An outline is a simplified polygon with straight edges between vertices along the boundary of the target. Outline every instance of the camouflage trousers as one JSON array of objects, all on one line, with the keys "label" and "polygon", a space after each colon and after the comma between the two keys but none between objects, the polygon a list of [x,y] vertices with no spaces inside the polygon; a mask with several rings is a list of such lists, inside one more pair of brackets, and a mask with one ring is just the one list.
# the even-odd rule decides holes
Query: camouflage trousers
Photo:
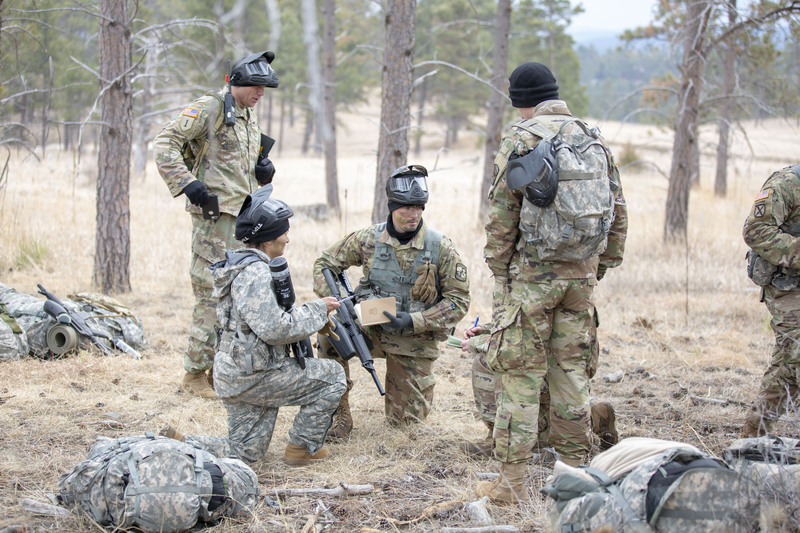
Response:
[{"label": "camouflage trousers", "polygon": [[[430,411],[434,394],[435,378],[433,374],[434,359],[393,354],[377,338],[369,336],[375,347],[371,353],[373,358],[386,358],[386,373],[383,383],[385,389],[384,406],[386,419],[391,423],[411,423],[424,421]],[[340,358],[326,337],[319,335],[318,340],[319,358],[334,359],[344,367],[348,380],[348,391],[353,384],[350,378],[349,360],[345,361]],[[359,359],[353,358],[357,363]]]},{"label": "camouflage trousers", "polygon": [[312,455],[321,449],[342,396],[347,389],[344,373],[341,367],[331,361],[318,359],[306,359],[306,369],[300,369],[296,359],[287,357],[277,366],[264,373],[260,383],[237,396],[221,399],[228,413],[228,438],[201,436],[186,437],[186,441],[195,444],[219,457],[235,456],[249,463],[264,459],[271,441],[279,408],[285,406],[301,406],[289,431],[289,442],[305,447]]},{"label": "camouflage trousers", "polygon": [[546,379],[549,386],[550,398],[550,444],[569,462],[582,461],[591,448],[591,424],[589,412],[589,368],[592,357],[592,331],[594,327],[593,285],[586,279],[559,279],[548,282],[511,284],[511,292],[503,296],[502,308],[515,310],[511,324],[492,333],[486,360],[487,366],[494,374],[497,409],[493,433],[495,459],[506,464],[529,461],[539,430],[540,394]]},{"label": "camouflage trousers", "polygon": [[746,418],[746,424],[755,430],[757,427],[760,435],[770,431],[773,424],[782,414],[788,413],[797,419],[799,404],[795,403],[800,391],[800,290],[782,291],[768,285],[764,290],[764,302],[772,316],[771,324],[776,340],[771,356],[770,364],[764,375],[753,406]]},{"label": "camouflage trousers", "polygon": [[240,243],[234,239],[235,217],[223,212],[217,221],[203,219],[202,215],[192,214],[192,257],[190,269],[190,277],[195,300],[187,350],[184,357],[184,367],[186,371],[194,373],[206,371],[212,368],[217,342],[216,327],[218,323],[216,311],[216,300],[211,297],[213,286],[209,266],[224,259],[226,250],[240,248]]},{"label": "camouflage trousers", "polygon": [[[473,396],[478,416],[491,432],[494,427],[494,422],[496,415],[496,390],[501,384],[495,383],[494,374],[486,363],[486,352],[480,350],[474,354],[471,373]],[[550,395],[547,377],[545,377],[539,396],[539,406],[537,440],[540,444],[550,443]],[[599,359],[599,343],[597,337],[597,328],[599,321],[597,311],[595,307],[591,331],[591,356],[587,373],[589,380],[595,375]]]}]

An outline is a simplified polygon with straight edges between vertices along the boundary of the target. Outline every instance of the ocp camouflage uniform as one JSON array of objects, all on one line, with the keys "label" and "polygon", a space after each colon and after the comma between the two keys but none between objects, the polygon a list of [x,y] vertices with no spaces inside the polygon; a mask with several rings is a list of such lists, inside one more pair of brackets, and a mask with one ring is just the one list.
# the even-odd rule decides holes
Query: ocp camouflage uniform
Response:
[{"label": "ocp camouflage uniform", "polygon": [[762,300],[772,316],[771,324],[776,340],[771,356],[770,364],[764,375],[753,407],[746,418],[745,431],[746,436],[763,435],[770,430],[775,420],[786,411],[794,413],[797,407],[790,404],[800,391],[800,290],[797,283],[800,278],[800,178],[796,173],[800,168],[786,167],[770,176],[761,188],[743,228],[744,242],[762,258],[778,268],[772,276],[771,282],[762,289]]},{"label": "ocp camouflage uniform", "polygon": [[293,308],[291,313],[284,311],[277,303],[273,288],[268,256],[259,250],[249,249],[228,252],[226,261],[213,266],[214,297],[219,299],[217,310],[222,329],[219,348],[214,361],[214,389],[228,412],[228,438],[196,436],[186,437],[186,441],[223,456],[231,451],[240,458],[251,463],[263,459],[269,446],[279,408],[287,405],[300,406],[289,434],[289,442],[305,447],[313,455],[321,449],[342,395],[346,389],[345,377],[341,366],[332,361],[307,358],[305,369],[301,369],[296,359],[290,356],[290,344],[308,337],[323,327],[328,321],[325,303],[319,299]]},{"label": "ocp camouflage uniform", "polygon": [[[424,420],[428,415],[433,398],[435,379],[432,369],[434,360],[439,356],[439,342],[445,340],[449,329],[453,327],[465,316],[470,303],[467,269],[449,238],[428,228],[424,222],[416,236],[403,245],[385,229],[383,224],[374,225],[350,234],[324,251],[314,264],[314,292],[323,297],[331,294],[321,270],[328,267],[335,276],[352,266],[362,266],[364,278],[358,290],[360,294],[373,282],[376,243],[384,243],[393,249],[406,290],[416,282],[416,268],[425,247],[426,234],[429,241],[433,235],[439,236],[437,287],[440,296],[432,306],[425,306],[420,302],[398,302],[398,311],[410,312],[412,319],[412,330],[398,332],[379,326],[363,328],[374,344],[373,358],[386,358],[385,399],[385,413],[388,420],[395,422],[416,422]],[[320,355],[327,358],[334,353],[324,338],[320,343]],[[349,372],[348,362],[339,360]]]},{"label": "ocp camouflage uniform", "polygon": [[[256,190],[255,167],[260,147],[260,134],[255,109],[234,105],[235,123],[233,127],[223,125],[215,132],[226,88],[215,95],[205,95],[194,101],[168,123],[155,138],[153,149],[157,166],[173,197],[177,197],[189,183],[197,179],[205,184],[209,193],[218,195],[220,215],[217,221],[202,219],[202,209],[186,201],[186,211],[190,213],[192,221],[192,256],[190,275],[195,301],[188,346],[184,360],[185,371],[193,373],[202,372],[212,367],[216,342],[216,323],[215,300],[211,297],[212,283],[208,267],[224,258],[226,250],[239,248],[241,244],[234,239],[235,219],[247,195]],[[210,139],[206,157],[194,162],[193,171],[188,170],[181,150],[187,143],[193,154],[198,154],[206,137]]]},{"label": "ocp camouflage uniform", "polygon": [[[616,186],[614,192],[614,219],[608,238],[608,246],[601,256],[578,262],[541,261],[532,245],[527,245],[519,230],[523,197],[522,190],[512,191],[507,188],[505,171],[510,153],[524,155],[541,141],[539,137],[519,127],[519,121],[506,132],[495,160],[495,175],[490,192],[490,213],[486,228],[487,240],[484,255],[497,284],[493,307],[493,325],[486,363],[499,380],[502,391],[497,398],[497,413],[494,430],[495,458],[504,463],[518,463],[530,460],[538,428],[539,396],[546,374],[550,390],[550,442],[567,462],[578,463],[588,452],[591,445],[589,407],[589,368],[593,350],[592,331],[595,318],[592,294],[599,273],[621,264],[627,229],[627,212],[617,169],[609,155],[610,176]],[[555,133],[562,122],[572,118],[566,103],[560,100],[548,100],[535,107],[533,118]]]},{"label": "ocp camouflage uniform", "polygon": [[[502,392],[500,380],[494,380],[494,374],[486,364],[486,357],[489,347],[490,335],[487,333],[471,337],[468,341],[468,347],[473,356],[471,375],[473,394],[477,412],[481,420],[492,433],[497,410],[496,403],[496,396]],[[539,446],[548,446],[550,441],[550,395],[547,377],[544,379],[539,397],[539,404],[537,442]],[[592,345],[590,362],[586,372],[589,379],[594,378],[599,360],[599,344],[597,340],[597,320],[595,320],[590,335],[592,339]],[[482,331],[491,331],[491,324],[482,326]],[[595,319],[597,318],[597,312],[595,308]]]}]

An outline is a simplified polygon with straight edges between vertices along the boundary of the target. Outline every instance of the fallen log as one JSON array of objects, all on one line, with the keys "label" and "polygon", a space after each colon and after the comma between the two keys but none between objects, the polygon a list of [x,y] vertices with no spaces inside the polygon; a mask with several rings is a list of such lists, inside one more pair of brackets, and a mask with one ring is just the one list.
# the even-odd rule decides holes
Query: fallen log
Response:
[{"label": "fallen log", "polygon": [[22,509],[28,512],[39,515],[50,516],[69,516],[72,514],[68,510],[51,504],[42,502],[28,498],[23,498],[20,502]]},{"label": "fallen log", "polygon": [[279,497],[284,497],[301,496],[318,498],[321,497],[342,497],[358,495],[364,495],[372,493],[375,488],[371,485],[346,485],[340,482],[339,486],[334,488],[283,488],[274,488],[269,492]]}]

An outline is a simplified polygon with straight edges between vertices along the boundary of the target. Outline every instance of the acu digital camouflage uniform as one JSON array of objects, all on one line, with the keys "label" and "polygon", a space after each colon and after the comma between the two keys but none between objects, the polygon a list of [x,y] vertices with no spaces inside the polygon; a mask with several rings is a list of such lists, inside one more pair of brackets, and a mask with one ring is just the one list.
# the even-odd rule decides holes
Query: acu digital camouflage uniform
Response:
[{"label": "acu digital camouflage uniform", "polygon": [[[608,164],[614,199],[614,220],[609,233],[607,247],[601,256],[578,262],[541,261],[534,247],[526,244],[519,228],[524,192],[508,190],[505,171],[511,153],[523,155],[537,145],[541,138],[518,126],[525,120],[513,124],[505,135],[495,161],[493,185],[490,190],[490,213],[486,228],[487,240],[484,256],[496,280],[491,337],[486,363],[499,380],[502,391],[499,395],[494,430],[495,458],[503,463],[518,463],[530,460],[538,429],[540,391],[547,376],[551,396],[550,421],[552,427],[549,439],[564,461],[579,463],[590,449],[589,382],[588,370],[593,352],[594,305],[592,299],[593,288],[607,269],[621,264],[627,229],[627,212],[617,169],[610,154]],[[532,120],[556,133],[561,123],[573,117],[564,100],[545,100],[535,107]]]},{"label": "acu digital camouflage uniform", "polygon": [[797,405],[794,401],[800,391],[800,289],[797,284],[800,279],[800,178],[797,173],[799,166],[785,168],[772,174],[760,189],[743,229],[744,242],[774,269],[762,291],[762,300],[772,316],[771,326],[775,334],[775,345],[771,355],[770,364],[764,375],[753,408],[747,416],[744,431],[745,436],[754,437],[769,432],[775,420],[784,412],[796,413]]},{"label": "acu digital camouflage uniform", "polygon": [[[449,238],[440,234],[440,239],[437,265],[439,297],[433,305],[425,306],[418,302],[411,302],[412,307],[418,305],[424,310],[403,309],[404,304],[398,301],[398,310],[410,312],[412,320],[412,331],[404,331],[405,335],[379,326],[363,328],[375,346],[372,352],[373,358],[387,358],[385,385],[385,413],[388,420],[395,422],[418,422],[427,418],[433,398],[435,380],[432,369],[434,360],[439,356],[439,342],[445,340],[449,329],[465,316],[470,302],[467,269]],[[331,295],[321,270],[326,267],[335,275],[352,266],[363,266],[364,280],[356,290],[362,295],[375,260],[376,242],[385,243],[393,249],[406,286],[412,286],[417,279],[416,264],[425,246],[426,233],[430,239],[431,231],[422,220],[419,232],[407,244],[401,244],[380,223],[352,233],[330,247],[315,261],[313,273],[315,294],[322,296]],[[336,356],[325,339],[320,342],[321,357]],[[340,360],[349,376],[348,362]]]},{"label": "acu digital camouflage uniform", "polygon": [[323,300],[315,300],[293,308],[290,314],[278,305],[273,289],[268,256],[256,248],[227,252],[227,261],[213,266],[214,296],[219,298],[217,313],[222,330],[219,347],[214,362],[214,388],[228,412],[228,438],[191,436],[184,439],[218,455],[234,455],[250,463],[263,459],[269,446],[279,407],[292,405],[301,406],[288,435],[290,443],[305,447],[312,456],[321,449],[342,395],[347,388],[342,367],[331,360],[306,359],[306,369],[301,369],[296,359],[290,356],[290,344],[310,336],[322,328],[329,318]]},{"label": "acu digital camouflage uniform", "polygon": [[[222,124],[217,132],[224,94],[229,90],[225,88],[215,94],[202,96],[190,104],[178,115],[169,122],[155,138],[153,149],[158,169],[173,197],[177,197],[191,181],[199,180],[205,184],[209,193],[218,195],[220,215],[218,220],[205,220],[202,216],[202,209],[186,201],[186,209],[192,220],[192,257],[190,273],[195,302],[188,346],[184,361],[185,371],[193,373],[204,372],[212,367],[216,342],[215,327],[216,323],[215,300],[211,297],[212,283],[208,267],[224,258],[226,250],[240,248],[240,243],[234,239],[235,220],[245,198],[259,187],[255,177],[255,167],[260,147],[260,133],[254,108],[241,107],[234,99],[235,124],[231,128]],[[197,154],[208,138],[207,155],[200,161],[195,161],[191,172],[184,161],[182,150],[187,143],[193,154]]]}]

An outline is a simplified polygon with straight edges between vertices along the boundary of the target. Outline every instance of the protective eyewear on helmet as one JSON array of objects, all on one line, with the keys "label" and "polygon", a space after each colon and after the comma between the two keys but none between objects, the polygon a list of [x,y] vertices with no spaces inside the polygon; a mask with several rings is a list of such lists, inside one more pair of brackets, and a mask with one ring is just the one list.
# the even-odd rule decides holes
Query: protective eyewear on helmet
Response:
[{"label": "protective eyewear on helmet", "polygon": [[428,192],[426,177],[421,175],[407,175],[393,176],[388,183],[388,188],[390,192],[405,193],[413,190],[416,188],[424,193]]}]

